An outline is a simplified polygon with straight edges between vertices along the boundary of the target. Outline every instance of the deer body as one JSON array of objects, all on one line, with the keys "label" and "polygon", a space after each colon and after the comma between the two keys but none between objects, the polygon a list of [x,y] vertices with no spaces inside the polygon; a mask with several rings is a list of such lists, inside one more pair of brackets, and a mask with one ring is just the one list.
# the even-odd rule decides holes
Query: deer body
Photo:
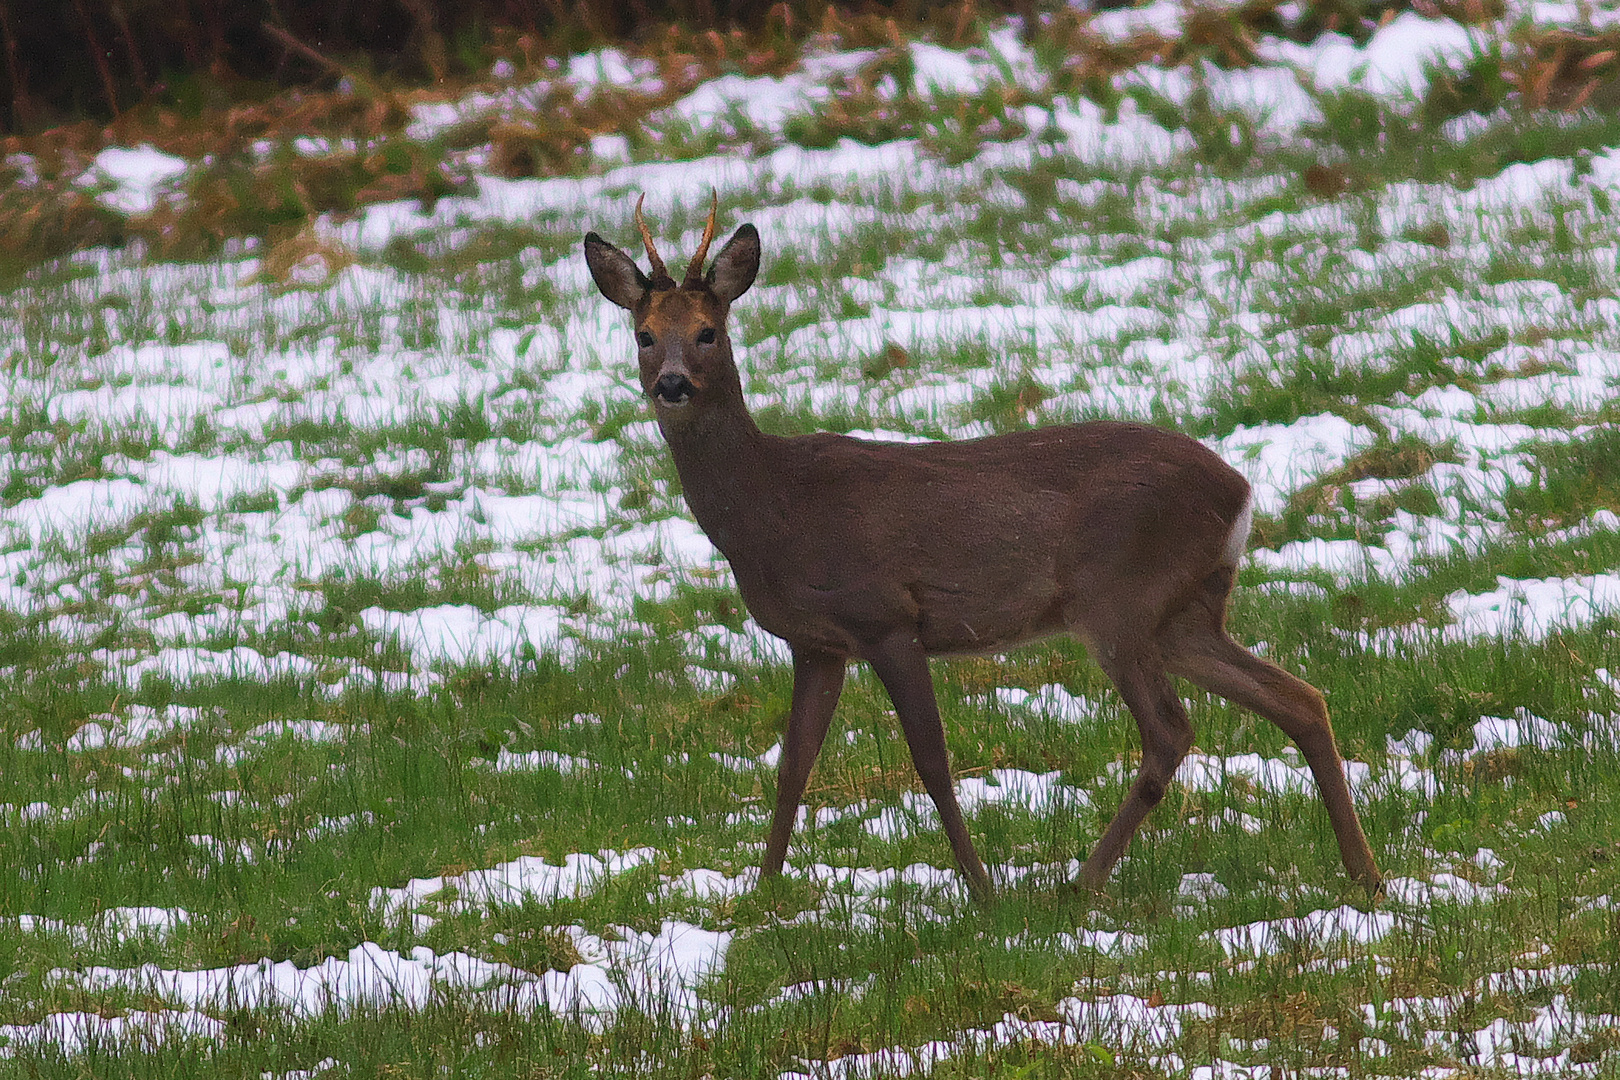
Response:
[{"label": "deer body", "polygon": [[[1247,499],[1247,482],[1201,445],[1179,435],[1140,425],[1099,422],[1034,430],[970,441],[915,444],[879,443],[827,434],[783,438],[752,431],[724,456],[706,453],[707,441],[667,432],[686,498],[700,526],[730,562],[749,611],[762,628],[787,641],[860,658],[866,645],[901,627],[913,629],[928,655],[991,652],[1111,616],[1093,605],[1130,580],[1132,601],[1157,593],[1186,595],[1218,564]],[[1189,543],[1203,547],[1189,566]]]},{"label": "deer body", "polygon": [[1224,631],[1225,607],[1252,517],[1248,483],[1195,439],[1144,425],[1102,422],[1058,426],[972,440],[916,444],[881,443],[828,434],[782,437],[760,432],[746,408],[725,328],[730,303],[751,285],[759,264],[758,233],[745,224],[702,274],[715,216],[683,282],[677,287],[658,257],[637,207],[637,218],[655,273],[648,279],[625,254],[592,233],[585,238],[586,259],[600,291],[635,316],[642,379],[698,525],[728,560],[752,618],[791,646],[796,676],[763,872],[779,873],[808,775],[823,742],[851,659],[868,662],[890,695],[916,764],[969,886],[982,899],[991,887],[958,808],[927,661],[931,655],[986,652],[1067,630],[1081,638],[1124,697],[1142,735],[1143,766],[1123,805],[1081,870],[1082,884],[1099,889],[1192,743],[1191,725],[1168,677],[1174,673],[1275,721],[1299,744],[1318,782],[1348,873],[1375,892],[1382,882],[1352,803],[1322,697],[1312,687],[1236,645]]}]

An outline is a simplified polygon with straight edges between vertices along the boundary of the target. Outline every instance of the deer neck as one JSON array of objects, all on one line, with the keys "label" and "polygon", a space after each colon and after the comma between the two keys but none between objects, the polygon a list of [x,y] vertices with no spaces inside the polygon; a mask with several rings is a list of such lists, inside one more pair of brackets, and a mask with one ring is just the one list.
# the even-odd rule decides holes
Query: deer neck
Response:
[{"label": "deer neck", "polygon": [[702,529],[721,552],[734,561],[750,525],[774,493],[764,437],[738,394],[702,406],[702,412],[689,417],[659,416],[659,427],[669,447],[682,484],[684,497]]}]

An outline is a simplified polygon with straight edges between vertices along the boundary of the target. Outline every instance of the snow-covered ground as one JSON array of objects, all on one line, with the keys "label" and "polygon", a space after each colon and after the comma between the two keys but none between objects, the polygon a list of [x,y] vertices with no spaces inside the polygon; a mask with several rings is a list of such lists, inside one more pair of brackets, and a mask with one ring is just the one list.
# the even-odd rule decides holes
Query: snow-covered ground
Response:
[{"label": "snow-covered ground", "polygon": [[[374,259],[360,259],[315,288],[272,291],[253,279],[259,260],[149,265],[107,250],[75,256],[90,273],[69,294],[111,324],[186,327],[182,341],[113,339],[106,349],[50,363],[28,354],[0,370],[0,399],[39,422],[0,449],[0,475],[27,479],[0,515],[0,612],[48,616],[41,628],[132,689],[146,679],[317,677],[330,693],[376,684],[427,689],[456,663],[572,650],[634,623],[637,599],[667,600],[684,582],[726,579],[725,565],[687,516],[632,507],[629,486],[657,436],[641,414],[603,435],[607,420],[637,407],[628,326],[596,293],[576,248],[553,257],[532,246],[517,256],[522,284],[561,297],[541,321],[511,327],[497,309],[427,292]],[[1299,234],[1344,241],[1366,207],[1386,238],[1416,225],[1443,227],[1453,239],[1447,259],[1484,259],[1521,217],[1620,195],[1620,146],[1592,156],[1513,165],[1462,193],[1444,184],[1397,183],[1368,198],[1280,209],[1119,262],[1097,237],[1078,236],[1060,260],[895,257],[841,282],[859,314],[820,313],[747,341],[739,356],[755,404],[870,413],[882,437],[988,434],[969,406],[1009,376],[996,365],[914,373],[888,393],[870,387],[859,361],[894,345],[915,356],[969,347],[1013,358],[1048,391],[1043,416],[1199,417],[1236,375],[1303,341],[1260,305],[1277,269],[1220,259],[1254,237]],[[917,140],[811,149],[783,141],[763,155],[631,163],[624,139],[598,138],[596,172],[545,180],[480,179],[475,195],[379,205],[317,223],[321,236],[368,257],[424,232],[451,237],[489,223],[547,222],[628,242],[630,206],[643,190],[660,248],[689,252],[698,238],[691,211],[717,190],[726,227],[754,220],[772,258],[818,262],[872,225],[959,229],[992,200],[1020,212],[1028,199],[1004,180],[1053,154],[1127,181],[1060,179],[1068,198],[1129,200],[1142,236],[1242,212],[1277,193],[1275,182],[1158,175],[1197,148],[1186,129],[1164,127],[1127,96],[1113,112],[1062,94],[1019,113],[1030,132],[949,166]],[[1504,343],[1477,365],[1536,374],[1428,390],[1369,405],[1364,424],[1327,412],[1239,427],[1208,442],[1251,480],[1260,512],[1280,516],[1293,496],[1385,438],[1411,435],[1453,451],[1425,472],[1439,510],[1397,513],[1380,536],[1297,540],[1250,556],[1278,585],[1407,583],[1435,556],[1475,556],[1508,535],[1502,492],[1528,479],[1532,444],[1567,441],[1583,432],[1526,423],[1521,414],[1541,405],[1595,411],[1620,383],[1620,300],[1576,297],[1549,280],[1507,280],[1356,319],[1325,346],[1339,363],[1372,362],[1422,335],[1504,333]],[[309,1011],[461,993],[517,1009],[581,1009],[602,1024],[636,994],[656,994],[689,1024],[717,1021],[696,990],[723,963],[731,935],[673,921],[609,941],[572,927],[581,964],[542,976],[460,953],[396,952],[369,941],[306,970],[270,961],[185,972],[156,965],[51,971],[52,985],[126,992],[166,1006],[117,1017],[70,1011],[1,1029],[0,1057],[33,1042],[224,1037],[218,1010],[249,1003]],[[1183,107],[1198,93],[1280,142],[1323,120],[1318,95],[1351,86],[1397,103],[1415,101],[1438,69],[1459,70],[1502,33],[1402,13],[1361,46],[1330,32],[1308,46],[1262,37],[1256,68],[1137,69],[1120,78]],[[1620,572],[1512,579],[1444,597],[1445,622],[1355,634],[1367,649],[1400,650],[1419,640],[1539,639],[1620,612]],[[1168,1047],[1201,1004],[1158,1004],[1125,992],[1060,1002],[1057,1021],[1004,1020],[947,1042],[861,1053],[813,1066],[817,1077],[920,1072],[967,1049],[1031,1040]],[[1598,1066],[1570,1060],[1569,1041],[1615,1021],[1556,994],[1518,1019],[1471,1028],[1457,1015],[1458,997],[1394,999],[1367,1017],[1367,1040],[1413,1027],[1453,1041],[1461,1059],[1525,1074],[1589,1074]],[[1224,927],[1209,936],[1237,964],[1307,942],[1372,945],[1436,904],[1491,905],[1504,893],[1494,857],[1482,849],[1472,880],[1444,872],[1390,880],[1388,906],[1370,913],[1321,900],[1300,916]],[[772,136],[825,105],[833,82],[870,61],[871,53],[830,53],[783,77],[727,76],[704,84],[652,121],[700,132],[745,123]],[[1471,750],[1434,755],[1422,731],[1390,742],[1384,761],[1348,763],[1356,794],[1437,791],[1435,763],[1578,739],[1527,713],[1479,720]],[[430,581],[446,567],[471,567],[484,593],[360,609],[345,634],[367,636],[350,663],[298,644],[321,616],[327,580]],[[454,883],[465,903],[582,895],[657,855],[638,848],[471,870]],[[923,96],[1044,86],[1049,74],[1009,28],[976,49],[909,46]],[[138,213],[172,190],[188,164],[145,146],[104,150],[87,176],[110,208]],[[1238,778],[1260,798],[1313,789],[1300,759],[1194,753],[1176,775],[1189,791],[1219,791]],[[997,803],[1036,813],[1087,803],[1088,793],[1053,774],[1000,768],[958,784],[968,812]],[[134,707],[81,726],[64,750],[140,747],[200,721],[192,712]],[[815,866],[795,870],[876,908],[897,880],[955,896],[960,884],[930,867],[881,870]],[[573,59],[560,74],[586,96],[597,85],[657,90],[653,66],[611,49]],[[411,132],[424,140],[465,118],[518,111],[545,89],[531,86],[418,108]],[[1376,252],[1339,251],[1335,282],[1346,289],[1432,262],[1433,248],[1392,240]],[[161,936],[187,923],[186,911],[125,907],[89,928],[24,917],[27,932]],[[937,827],[927,799],[827,811],[818,828],[854,816],[879,841]],[[998,708],[1037,710],[1057,723],[1089,723],[1095,704],[1053,686],[995,691]],[[782,646],[749,626],[705,632],[714,657],[781,662]],[[1183,7],[1165,2],[1092,20],[1106,38],[1179,27]],[[661,878],[660,889],[710,899],[746,892],[755,878],[699,868]],[[374,903],[424,929],[415,904],[448,883],[435,878],[377,890]],[[1506,19],[1612,24],[1616,11],[1537,2]],[[738,307],[758,311],[809,311],[797,284],[761,284]],[[499,758],[495,768],[587,770],[591,762],[548,752]],[[0,820],[68,820],[79,804],[0,805]],[[333,425],[370,448],[345,461],[310,451]],[[1563,529],[1568,538],[1620,531],[1607,510]],[[94,440],[115,444],[81,476],[68,466]],[[1131,950],[1131,938],[1091,928],[1088,948]],[[1189,873],[1183,902],[1202,903],[1218,885]],[[468,408],[488,422],[435,441]],[[1262,1075],[1219,1060],[1193,1076]],[[321,729],[296,726],[259,735],[319,740]],[[383,482],[403,476],[429,477],[400,497]],[[1359,499],[1377,499],[1388,481],[1352,482]],[[688,209],[682,233],[661,231],[675,206]],[[722,763],[769,773],[773,756]],[[1261,822],[1233,809],[1225,821],[1248,830]],[[1498,974],[1535,983],[1542,967]],[[118,438],[146,432],[142,451]]]},{"label": "snow-covered ground", "polygon": [[[70,642],[95,642],[112,623],[136,619],[153,635],[142,647],[95,647],[89,655],[135,687],[143,676],[313,676],[324,664],[294,651],[262,652],[250,636],[312,618],[321,597],[309,584],[334,574],[388,580],[461,558],[495,577],[513,602],[364,609],[359,622],[375,641],[395,640],[412,660],[338,678],[426,685],[434,663],[569,648],[578,635],[611,634],[637,596],[667,596],[680,573],[651,574],[655,565],[724,572],[710,545],[686,517],[633,518],[620,512],[625,446],[653,435],[634,422],[616,439],[597,440],[584,416],[632,406],[627,326],[596,294],[576,252],[543,262],[532,249],[520,256],[524,282],[548,281],[564,296],[555,318],[517,329],[494,324],[493,311],[451,306],[374,263],[348,266],[325,289],[272,295],[250,279],[256,262],[146,267],[101,250],[80,257],[95,272],[76,293],[86,305],[139,296],[205,337],[185,344],[121,343],[70,364],[11,366],[3,377],[6,400],[41,411],[41,430],[9,444],[7,467],[49,479],[0,518],[0,605],[19,612],[59,611],[46,628]],[[1228,246],[1250,229],[1348,234],[1346,202],[1272,214],[1229,235],[1184,243],[1179,261],[1156,256],[1117,264],[1086,248],[1052,266],[985,268],[896,259],[845,285],[869,310],[862,317],[824,317],[742,350],[756,404],[807,404],[816,411],[874,404],[853,360],[895,344],[914,354],[971,343],[991,353],[1034,350],[1051,417],[1067,409],[1152,418],[1156,404],[1190,415],[1241,368],[1289,345],[1254,309],[1226,317],[1202,301],[1167,307],[1157,296],[1183,293],[1189,272],[1252,303],[1269,268],[1188,267],[1182,259]],[[559,220],[621,236],[634,194],[648,191],[655,232],[671,205],[699,206],[713,186],[730,216],[755,220],[772,255],[807,257],[875,218],[863,191],[888,190],[927,198],[941,226],[960,219],[957,195],[1023,201],[996,178],[1056,151],[1125,171],[1161,164],[1190,149],[1186,130],[1166,130],[1124,99],[1116,117],[1061,95],[1046,109],[1027,105],[1031,137],[990,145],[963,165],[944,166],[915,140],[814,150],[786,143],[766,155],[624,165],[583,177],[510,181],[483,176],[476,196],[441,199],[430,213],[406,202],[371,206],[350,221],[322,221],[321,232],[363,253],[423,230],[449,235],[481,223]],[[1438,516],[1401,515],[1383,536],[1354,541],[1305,540],[1254,553],[1256,563],[1282,575],[1401,579],[1419,558],[1475,552],[1502,532],[1492,500],[1525,475],[1524,443],[1572,435],[1489,418],[1520,401],[1601,403],[1620,374],[1612,329],[1595,345],[1550,338],[1535,353],[1562,361],[1559,370],[1465,390],[1454,386],[1369,410],[1390,432],[1453,444],[1460,460],[1430,470],[1443,504]],[[1332,33],[1307,46],[1264,39],[1265,66],[1200,74],[1214,99],[1288,136],[1317,116],[1310,90],[1356,86],[1400,101],[1434,64],[1461,66],[1487,33],[1405,13],[1360,48]],[[467,403],[532,423],[545,438],[457,440],[441,458],[434,507],[322,485],[344,464],[312,457],[290,432],[336,422],[384,435],[412,425],[435,427]],[[1462,194],[1443,185],[1395,185],[1376,199],[1386,236],[1419,219],[1486,249],[1494,223],[1597,187],[1620,193],[1620,148],[1586,161],[1581,179],[1568,159],[1516,165]],[[1550,282],[1529,280],[1397,310],[1334,337],[1334,353],[1375,358],[1421,334],[1620,322],[1620,301],[1574,299]],[[1213,444],[1251,479],[1261,512],[1279,514],[1292,493],[1374,443],[1375,431],[1329,413],[1235,429]],[[1616,610],[1620,576],[1602,574],[1514,583],[1448,599],[1453,634],[1544,633]],[[817,107],[816,87],[863,61],[862,55],[816,56],[788,77],[711,81],[668,110],[694,129],[724,123],[726,99],[768,133]],[[1002,81],[1038,85],[1039,66],[1009,28],[972,51],[913,44],[918,86],[971,92]],[[993,366],[915,378],[880,406],[897,420],[937,424],[954,436],[985,432],[962,408],[1005,375]],[[1267,181],[1160,184],[1147,175],[1131,194],[1144,230],[1242,206],[1266,194]],[[102,198],[123,210],[147,205],[186,165],[149,148],[104,150],[90,174],[116,183]],[[149,457],[110,454],[91,478],[61,474],[60,424],[112,435],[130,426],[154,433]],[[168,588],[141,580],[151,553],[135,523],[176,509],[200,511]],[[1351,284],[1430,257],[1420,244],[1388,244],[1375,255],[1351,251]],[[256,323],[329,325],[311,338],[262,349],[229,342]],[[428,451],[396,445],[367,455],[359,474],[384,477],[429,467]],[[655,77],[613,53],[569,66],[618,86]],[[1105,35],[1179,18],[1173,4],[1097,17]],[[411,348],[389,329],[425,304],[443,345]],[[343,343],[334,327],[363,311],[384,312],[375,343]],[[1192,93],[1192,71],[1137,70],[1173,103]],[[793,307],[794,285],[757,287],[742,308]],[[484,94],[453,108],[499,112],[523,99]],[[129,538],[86,557],[89,536],[120,530]],[[186,448],[184,435],[205,422],[217,449]],[[1480,365],[1524,360],[1523,346],[1508,344]],[[362,501],[381,516],[356,536],[353,515]],[[989,282],[1016,303],[970,302]],[[673,252],[694,246],[692,231],[657,239]],[[215,598],[165,611],[165,593]],[[1076,290],[1108,299],[1090,311],[1074,307]],[[840,193],[828,202],[791,196],[821,186]],[[1124,341],[1120,362],[1100,365],[1092,358]],[[750,655],[778,655],[771,644],[749,635]]]}]

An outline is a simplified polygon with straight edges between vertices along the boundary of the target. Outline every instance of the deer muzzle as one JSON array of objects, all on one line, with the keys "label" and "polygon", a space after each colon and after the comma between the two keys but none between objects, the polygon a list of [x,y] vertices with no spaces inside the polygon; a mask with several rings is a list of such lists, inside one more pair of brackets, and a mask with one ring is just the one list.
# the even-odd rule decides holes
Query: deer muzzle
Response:
[{"label": "deer muzzle", "polygon": [[685,372],[675,371],[666,371],[659,376],[652,390],[652,396],[660,403],[669,406],[678,407],[686,405],[698,389]]}]

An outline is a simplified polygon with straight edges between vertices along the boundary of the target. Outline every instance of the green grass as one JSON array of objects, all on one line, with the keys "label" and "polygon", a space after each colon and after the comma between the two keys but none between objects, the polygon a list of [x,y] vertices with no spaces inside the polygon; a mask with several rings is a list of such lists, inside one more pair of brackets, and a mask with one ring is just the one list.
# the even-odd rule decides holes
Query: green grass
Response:
[{"label": "green grass", "polygon": [[[321,188],[247,206],[200,248],[103,250],[24,268],[1,296],[0,482],[0,988],[0,1032],[71,1012],[118,1019],[166,1008],[203,1028],[159,1042],[0,1045],[3,1075],[725,1076],[836,1075],[850,1055],[873,1054],[871,1076],[899,1075],[936,1040],[949,1054],[916,1064],[936,1076],[1182,1076],[1200,1067],[1350,1075],[1512,1075],[1513,1064],[1477,1053],[1472,1035],[1501,1020],[1526,1056],[1611,1076],[1620,999],[1620,845],[1616,613],[1501,638],[1460,633],[1452,599],[1518,580],[1611,575],[1620,558],[1613,376],[1615,272],[1610,195],[1586,179],[1507,206],[1459,203],[1513,163],[1568,157],[1578,178],[1620,137],[1607,115],[1531,113],[1481,68],[1406,104],[1351,90],[1317,96],[1324,120],[1283,142],[1197,93],[1187,108],[1134,83],[1101,103],[1186,136],[1156,160],[1083,156],[1037,125],[1004,88],[923,98],[894,50],[870,74],[895,78],[894,99],[845,85],[838,106],[770,133],[733,114],[715,130],[652,120],[630,140],[640,173],[574,178],[592,187],[516,221],[467,203],[366,246],[344,231],[360,163],[344,157]],[[1380,865],[1403,886],[1377,907],[1347,881],[1315,790],[1255,782],[1242,755],[1297,769],[1303,761],[1280,732],[1223,701],[1189,693],[1200,753],[1229,762],[1219,784],[1174,784],[1100,897],[1076,893],[1072,874],[1122,798],[1139,752],[1131,719],[1080,645],[1061,639],[935,667],[958,782],[984,795],[969,824],[1002,889],[991,909],[931,880],[951,864],[880,686],[853,670],[781,882],[755,883],[792,674],[750,626],[728,572],[693,548],[677,477],[637,395],[626,336],[575,263],[586,227],[628,242],[630,193],[646,185],[661,247],[698,231],[705,201],[663,194],[659,169],[727,147],[826,147],[844,139],[917,139],[921,163],[906,176],[770,175],[722,190],[725,224],[771,219],[763,276],[732,316],[759,422],[773,432],[884,430],[938,439],[1102,416],[1152,420],[1221,444],[1247,469],[1268,451],[1243,440],[1330,413],[1366,436],[1283,483],[1262,513],[1230,618],[1236,636],[1323,689]],[[405,957],[463,955],[503,967],[507,979],[305,1013],[284,1003],[181,1010],[179,998],[97,974],[149,964],[187,972],[287,962],[314,978],[367,942]],[[721,966],[689,987],[660,986],[630,947],[674,922],[730,936]],[[556,894],[479,892],[490,868],[634,852],[634,867]],[[518,612],[556,628],[465,659],[413,639],[413,618],[483,626]],[[1425,528],[1456,533],[1380,576],[1281,557],[1320,541],[1384,549]],[[619,979],[620,1007],[600,1016],[535,1004],[532,981],[589,970]],[[1279,923],[1269,948],[1226,946],[1248,925],[1346,907],[1384,931],[1368,943]],[[344,269],[303,285],[269,271],[314,236]],[[1475,751],[1484,717],[1545,721],[1555,736]],[[279,152],[260,176],[223,161],[190,183],[268,185],[293,159]],[[116,910],[142,906],[184,911],[167,929],[119,932]],[[1019,773],[1056,774],[1046,802],[1002,798]],[[404,136],[394,136],[368,176],[411,166]],[[125,495],[53,517],[45,506],[90,491]],[[1343,189],[1326,195],[1306,169],[1347,162]],[[102,744],[94,732],[141,722],[146,739]],[[1052,686],[1080,701],[1064,716],[1035,704]],[[1440,126],[1471,108],[1497,105],[1455,137]],[[467,148],[434,143],[432,157],[454,175]],[[230,462],[224,487],[178,468]],[[1051,306],[1062,318],[1032,327],[1015,309]],[[401,905],[386,891],[440,876]],[[217,664],[185,678],[176,653]],[[306,227],[307,202],[337,213]]]}]

